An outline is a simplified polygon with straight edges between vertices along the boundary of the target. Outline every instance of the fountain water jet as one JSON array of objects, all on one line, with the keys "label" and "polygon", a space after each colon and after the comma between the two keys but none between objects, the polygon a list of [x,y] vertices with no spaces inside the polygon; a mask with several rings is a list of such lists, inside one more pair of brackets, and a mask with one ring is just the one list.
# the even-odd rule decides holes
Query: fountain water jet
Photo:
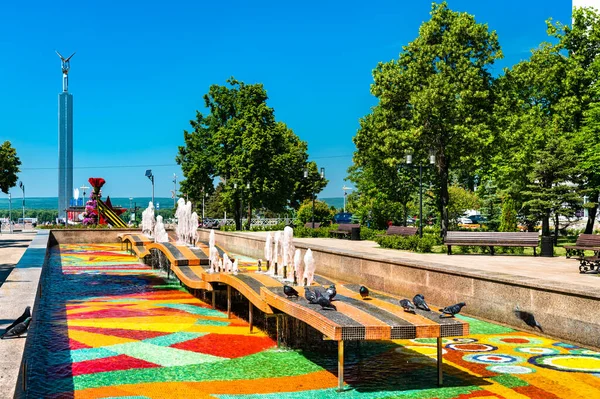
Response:
[{"label": "fountain water jet", "polygon": [[269,272],[272,259],[272,241],[273,241],[271,233],[270,232],[267,234],[264,251],[266,263],[266,268],[265,272]]},{"label": "fountain water jet", "polygon": [[164,225],[163,221],[163,217],[159,215],[156,219],[156,222],[154,230],[154,236],[155,242],[161,243],[168,242],[169,238]]},{"label": "fountain water jet", "polygon": [[155,222],[154,209],[154,205],[150,201],[148,206],[142,213],[142,233],[146,235],[151,238],[154,231]]},{"label": "fountain water jet", "polygon": [[304,275],[304,285],[309,286],[312,284],[316,267],[315,262],[310,247],[305,254],[304,259],[305,266]]}]

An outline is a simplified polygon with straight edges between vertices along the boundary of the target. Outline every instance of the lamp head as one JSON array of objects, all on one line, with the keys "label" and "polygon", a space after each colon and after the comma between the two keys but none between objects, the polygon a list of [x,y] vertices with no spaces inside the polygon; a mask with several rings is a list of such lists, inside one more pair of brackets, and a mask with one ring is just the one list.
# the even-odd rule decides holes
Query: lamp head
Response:
[{"label": "lamp head", "polygon": [[153,170],[149,169],[145,171],[145,176],[149,178],[152,177],[152,171]]},{"label": "lamp head", "polygon": [[308,177],[308,168],[305,167],[303,171],[303,175],[305,179],[306,178]]},{"label": "lamp head", "polygon": [[322,167],[320,169],[320,175],[323,180],[325,176],[325,169],[326,168]]}]

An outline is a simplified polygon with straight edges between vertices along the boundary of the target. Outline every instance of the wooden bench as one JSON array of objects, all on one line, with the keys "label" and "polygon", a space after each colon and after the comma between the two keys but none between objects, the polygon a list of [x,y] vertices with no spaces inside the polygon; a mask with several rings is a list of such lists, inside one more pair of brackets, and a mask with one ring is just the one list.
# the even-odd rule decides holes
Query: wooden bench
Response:
[{"label": "wooden bench", "polygon": [[575,245],[567,245],[563,247],[566,249],[566,258],[570,258],[573,256],[578,256],[581,260],[584,256],[584,250],[590,250],[595,251],[595,255],[598,255],[600,248],[600,235],[594,234],[580,234],[577,239]]},{"label": "wooden bench", "polygon": [[[306,228],[313,228],[313,224],[312,222],[308,222],[303,226]],[[314,228],[318,228],[322,225],[321,224],[320,222],[314,222]]]},{"label": "wooden bench", "polygon": [[360,230],[360,224],[340,224],[338,228],[338,230],[331,230],[328,232],[332,235],[343,238],[350,237],[352,230],[352,228],[359,228]]},{"label": "wooden bench", "polygon": [[451,247],[455,245],[462,246],[489,246],[492,255],[494,255],[494,246],[511,247],[532,247],[534,251],[534,256],[536,256],[536,251],[539,240],[539,234],[536,232],[476,232],[454,231],[448,231],[444,243],[448,247],[447,254],[452,255]]},{"label": "wooden bench", "polygon": [[418,227],[397,226],[393,226],[393,225],[388,227],[385,234],[379,235],[378,236],[378,237],[394,235],[405,236],[412,236],[418,233]]}]

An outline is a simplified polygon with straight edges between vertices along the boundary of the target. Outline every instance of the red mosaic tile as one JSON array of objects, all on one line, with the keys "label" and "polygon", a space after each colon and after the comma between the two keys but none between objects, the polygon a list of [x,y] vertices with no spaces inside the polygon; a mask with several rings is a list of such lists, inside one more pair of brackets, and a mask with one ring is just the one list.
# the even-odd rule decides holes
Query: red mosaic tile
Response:
[{"label": "red mosaic tile", "polygon": [[63,378],[73,376],[103,372],[145,368],[156,368],[161,366],[125,355],[119,355],[111,357],[91,360],[74,363],[65,363],[49,369],[49,375],[53,378]]},{"label": "red mosaic tile", "polygon": [[117,318],[140,317],[148,317],[148,311],[140,310],[130,310],[126,308],[114,307],[110,309],[99,310],[83,313],[79,313],[68,316],[69,320],[78,319],[103,318]]},{"label": "red mosaic tile", "polygon": [[72,339],[69,339],[69,349],[72,350],[82,349],[91,348],[91,346],[85,344]]},{"label": "red mosaic tile", "polygon": [[[172,345],[171,347],[200,353],[229,358],[234,358],[246,356],[256,353],[275,346],[275,342],[268,337],[257,337],[236,335],[218,334],[209,334],[201,337]],[[227,345],[222,345],[223,342],[227,342]]]}]

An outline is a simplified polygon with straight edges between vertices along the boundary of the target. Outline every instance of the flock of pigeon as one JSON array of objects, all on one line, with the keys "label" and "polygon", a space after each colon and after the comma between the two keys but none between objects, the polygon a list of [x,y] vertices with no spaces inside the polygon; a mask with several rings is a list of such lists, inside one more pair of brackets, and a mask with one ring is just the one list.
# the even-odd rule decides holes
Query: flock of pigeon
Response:
[{"label": "flock of pigeon", "polygon": [[[316,289],[312,292],[309,287],[304,287],[305,292],[304,295],[309,304],[313,304],[320,305],[322,309],[331,310],[338,310],[332,302],[337,294],[335,284],[331,284],[324,292]],[[405,312],[416,313],[416,308],[425,311],[431,311],[425,300],[423,294],[416,294],[412,302],[406,298],[399,301]],[[439,318],[453,317],[461,311],[462,307],[467,305],[462,302],[438,310],[441,312]],[[299,298],[299,292],[290,285],[284,285],[283,290],[284,294],[289,298],[294,297]],[[364,286],[360,286],[359,293],[363,299],[369,299],[369,289]]]}]

